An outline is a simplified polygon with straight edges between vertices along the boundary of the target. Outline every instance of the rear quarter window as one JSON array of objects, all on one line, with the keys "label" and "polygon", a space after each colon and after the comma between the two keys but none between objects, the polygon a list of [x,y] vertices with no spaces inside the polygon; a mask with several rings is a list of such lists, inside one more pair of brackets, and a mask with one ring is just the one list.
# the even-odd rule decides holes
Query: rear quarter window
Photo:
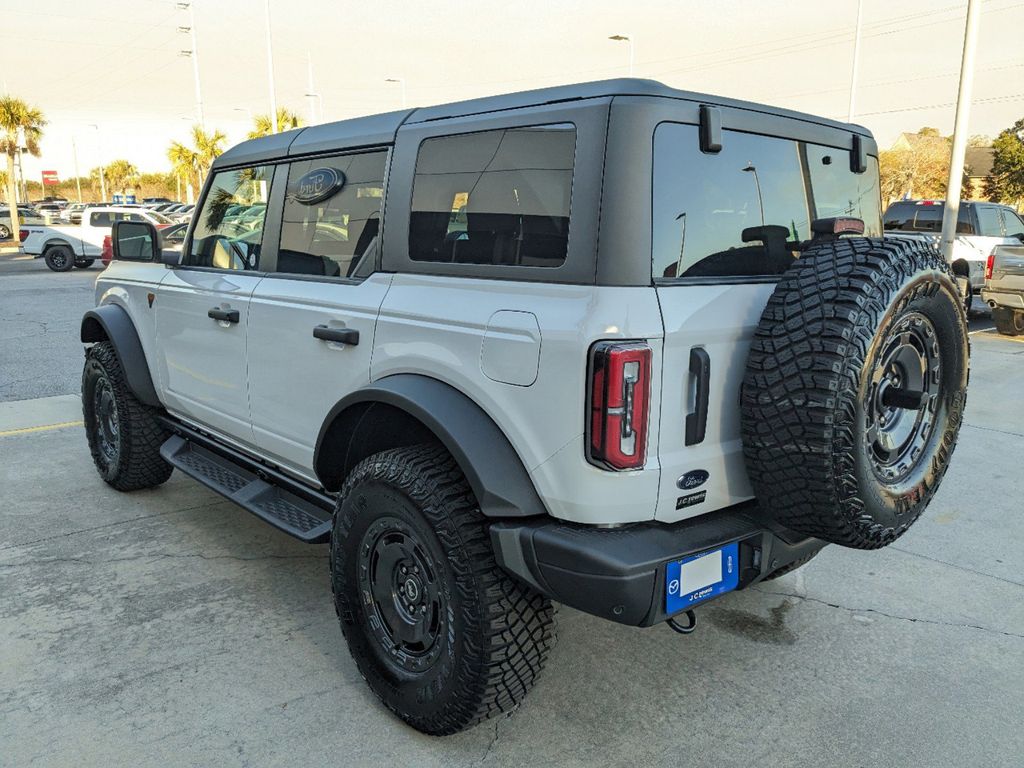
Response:
[{"label": "rear quarter window", "polygon": [[410,257],[413,261],[459,263],[481,265],[558,267],[564,263],[567,251],[576,133],[573,125],[559,125],[504,129],[427,139],[421,144],[415,170],[409,241]]}]

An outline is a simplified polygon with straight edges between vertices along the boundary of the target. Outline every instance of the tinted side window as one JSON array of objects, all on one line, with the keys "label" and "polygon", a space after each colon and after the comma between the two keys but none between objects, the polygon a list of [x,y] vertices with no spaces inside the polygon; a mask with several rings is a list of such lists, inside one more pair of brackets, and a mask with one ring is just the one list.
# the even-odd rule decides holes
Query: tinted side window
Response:
[{"label": "tinted side window", "polygon": [[410,225],[410,256],[412,260],[475,264],[558,267],[566,259],[576,132],[571,124],[498,130],[429,139],[422,143],[417,160]]},{"label": "tinted side window", "polygon": [[[892,231],[941,232],[941,225],[944,208],[943,204],[935,204],[910,201],[900,201],[890,205],[884,216],[884,229]],[[957,234],[975,235],[968,205],[961,205],[959,209],[957,227]]]},{"label": "tinted side window", "polygon": [[996,206],[980,205],[976,207],[979,226],[979,235],[993,237],[1002,237],[1004,233],[1002,221],[999,210]]},{"label": "tinted side window", "polygon": [[655,129],[653,223],[653,273],[655,277],[749,276],[779,274],[793,262],[795,242],[810,238],[808,202],[797,142],[724,130],[723,149],[717,154],[700,153],[697,126],[665,123]]},{"label": "tinted side window", "polygon": [[270,165],[218,172],[214,177],[196,221],[190,248],[184,263],[188,265],[234,270],[252,270],[257,268],[262,242],[265,216],[273,169]]},{"label": "tinted side window", "polygon": [[296,162],[290,166],[276,271],[282,273],[345,277],[354,275],[361,258],[373,248],[379,231],[384,186],[383,182],[387,152],[376,152]]}]

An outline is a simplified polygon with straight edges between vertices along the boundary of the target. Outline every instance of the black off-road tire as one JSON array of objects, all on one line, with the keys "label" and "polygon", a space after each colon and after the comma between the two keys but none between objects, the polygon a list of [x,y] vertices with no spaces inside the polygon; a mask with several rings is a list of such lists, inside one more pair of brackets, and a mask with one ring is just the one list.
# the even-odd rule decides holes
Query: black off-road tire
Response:
[{"label": "black off-road tire", "polygon": [[92,266],[95,260],[93,259],[81,259],[74,262],[74,267],[84,269],[88,268]]},{"label": "black off-road tire", "polygon": [[47,267],[53,271],[58,272],[66,272],[71,270],[74,265],[74,256],[72,250],[67,245],[55,245],[46,249],[44,253],[44,261]]},{"label": "black off-road tire", "polygon": [[781,567],[770,573],[763,578],[761,582],[773,580],[792,572],[804,566],[820,553],[821,549]]},{"label": "black off-road tire", "polygon": [[[956,443],[966,402],[969,356],[966,315],[955,278],[939,254],[928,245],[914,241],[852,238],[810,246],[782,277],[763,313],[751,348],[741,392],[742,434],[747,471],[759,502],[766,511],[790,529],[834,543],[861,549],[879,548],[896,540],[916,521],[933,496],[947,468]],[[891,397],[910,397],[916,392],[922,407],[893,405]]]},{"label": "black off-road tire", "polygon": [[994,307],[991,312],[993,321],[998,332],[1003,335],[1012,336],[1017,336],[1024,335],[1024,311],[1001,307]]},{"label": "black off-road tire", "polygon": [[[386,450],[361,462],[348,477],[336,507],[330,551],[331,582],[335,605],[349,649],[364,679],[385,705],[412,727],[431,735],[449,735],[517,706],[536,682],[555,640],[553,607],[548,599],[509,577],[495,562],[484,517],[462,473],[448,452],[438,445],[423,445]],[[426,616],[421,625],[427,639],[411,644],[392,630],[411,616]],[[410,613],[404,603],[414,591],[428,608],[414,604]],[[415,569],[421,581],[401,583]],[[395,559],[404,550],[412,555]]]},{"label": "black off-road tire", "polygon": [[160,456],[159,449],[170,433],[159,421],[155,410],[139,401],[128,388],[123,370],[112,345],[108,342],[94,344],[87,352],[82,381],[82,396],[84,425],[91,454],[98,472],[105,482],[120,491],[133,491],[158,486],[169,478],[174,468]]}]

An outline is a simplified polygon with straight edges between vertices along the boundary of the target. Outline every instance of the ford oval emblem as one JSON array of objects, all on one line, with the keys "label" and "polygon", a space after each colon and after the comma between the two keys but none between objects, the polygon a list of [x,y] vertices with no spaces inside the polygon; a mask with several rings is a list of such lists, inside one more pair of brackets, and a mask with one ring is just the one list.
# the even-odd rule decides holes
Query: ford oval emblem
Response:
[{"label": "ford oval emblem", "polygon": [[324,167],[311,170],[302,176],[295,184],[293,196],[296,201],[302,204],[311,205],[325,200],[341,189],[345,182],[345,178],[342,172],[334,168],[328,167]]},{"label": "ford oval emblem", "polygon": [[698,469],[686,473],[677,480],[677,487],[682,490],[689,490],[697,488],[705,483],[709,478],[709,474],[706,470]]}]

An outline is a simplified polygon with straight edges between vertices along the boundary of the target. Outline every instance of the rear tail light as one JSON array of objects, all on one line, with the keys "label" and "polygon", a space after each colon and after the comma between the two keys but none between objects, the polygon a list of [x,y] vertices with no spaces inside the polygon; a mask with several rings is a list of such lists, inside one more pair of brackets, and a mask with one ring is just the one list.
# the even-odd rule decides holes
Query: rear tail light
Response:
[{"label": "rear tail light", "polygon": [[24,241],[28,239],[30,232],[26,229],[19,229],[19,240]]},{"label": "rear tail light", "polygon": [[988,280],[992,279],[993,272],[994,266],[995,252],[993,251],[988,257],[986,265],[985,274],[985,279]]},{"label": "rear tail light", "polygon": [[588,460],[595,465],[615,470],[636,469],[645,465],[649,413],[651,350],[644,342],[598,342],[591,349],[589,376],[590,389],[587,431]]}]

